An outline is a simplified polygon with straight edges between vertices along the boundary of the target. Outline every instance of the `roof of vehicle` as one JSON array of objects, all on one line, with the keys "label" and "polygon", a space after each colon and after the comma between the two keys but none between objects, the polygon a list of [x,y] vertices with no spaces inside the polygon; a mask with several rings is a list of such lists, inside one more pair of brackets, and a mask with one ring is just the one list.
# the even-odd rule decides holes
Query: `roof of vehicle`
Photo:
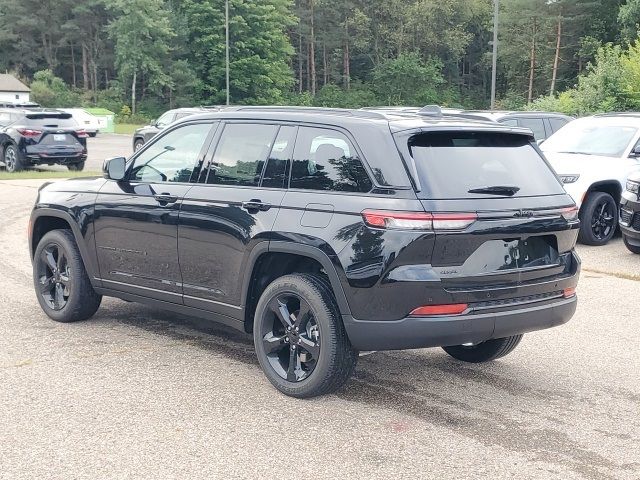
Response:
[{"label": "roof of vehicle", "polygon": [[624,112],[620,113],[613,113],[599,114],[580,118],[574,121],[578,124],[585,123],[612,125],[623,126],[640,127],[640,113],[636,112]]},{"label": "roof of vehicle", "polygon": [[21,114],[29,117],[30,118],[36,118],[39,116],[62,116],[66,118],[71,118],[71,114],[58,109],[36,108],[0,108],[0,112],[6,113]]},{"label": "roof of vehicle", "polygon": [[461,113],[482,116],[497,121],[506,117],[543,117],[547,118],[554,117],[572,119],[573,117],[557,112],[535,111],[519,111],[497,110],[465,110]]},{"label": "roof of vehicle", "polygon": [[529,129],[506,126],[477,119],[467,118],[441,111],[430,111],[422,109],[420,114],[415,107],[384,107],[368,109],[348,109],[317,107],[279,106],[231,106],[229,107],[219,107],[206,113],[188,117],[188,121],[199,119],[243,119],[264,120],[299,121],[339,126],[355,125],[355,123],[380,124],[388,125],[392,132],[416,129],[452,130],[493,130],[505,132],[509,132],[531,136]]}]

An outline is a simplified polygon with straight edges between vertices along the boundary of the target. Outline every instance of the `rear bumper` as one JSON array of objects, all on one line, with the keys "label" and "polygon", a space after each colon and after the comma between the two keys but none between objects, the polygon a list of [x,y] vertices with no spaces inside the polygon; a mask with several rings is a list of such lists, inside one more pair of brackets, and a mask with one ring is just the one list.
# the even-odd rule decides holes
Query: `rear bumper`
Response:
[{"label": "rear bumper", "polygon": [[498,312],[449,316],[409,317],[396,321],[376,321],[356,320],[349,316],[343,316],[343,321],[350,340],[355,349],[364,351],[377,350],[395,350],[457,345],[468,343],[477,343],[495,338],[501,338],[548,328],[564,324],[573,316],[577,303],[576,295],[570,298],[562,298],[541,304],[532,304],[521,308]]},{"label": "rear bumper", "polygon": [[86,153],[76,153],[72,154],[59,155],[37,154],[26,154],[24,159],[27,163],[32,165],[47,164],[60,164],[62,165],[73,164],[86,161],[87,155]]}]

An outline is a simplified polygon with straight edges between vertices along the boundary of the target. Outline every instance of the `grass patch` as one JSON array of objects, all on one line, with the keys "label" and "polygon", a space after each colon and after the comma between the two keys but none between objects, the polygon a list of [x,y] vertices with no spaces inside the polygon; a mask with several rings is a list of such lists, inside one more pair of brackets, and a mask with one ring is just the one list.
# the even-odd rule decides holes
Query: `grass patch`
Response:
[{"label": "grass patch", "polygon": [[0,171],[0,180],[34,179],[47,179],[80,177],[101,176],[103,173],[96,171],[83,171],[79,172],[75,171],[61,171],[39,170],[24,170],[19,172],[11,173],[4,171]]},{"label": "grass patch", "polygon": [[133,134],[136,129],[141,127],[143,125],[131,124],[115,124],[114,126],[116,135],[117,134],[125,134],[129,135]]}]

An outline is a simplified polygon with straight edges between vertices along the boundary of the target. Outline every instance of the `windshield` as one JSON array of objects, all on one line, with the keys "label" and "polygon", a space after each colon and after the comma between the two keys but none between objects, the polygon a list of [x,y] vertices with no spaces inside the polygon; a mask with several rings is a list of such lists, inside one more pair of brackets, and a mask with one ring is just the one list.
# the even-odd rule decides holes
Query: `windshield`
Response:
[{"label": "windshield", "polygon": [[415,160],[422,189],[419,193],[419,198],[440,199],[481,198],[500,196],[513,196],[517,197],[562,194],[564,190],[551,169],[531,144],[527,136],[490,132],[434,132],[415,135],[409,139],[409,147],[411,154]]},{"label": "windshield", "polygon": [[566,125],[541,145],[541,149],[545,152],[596,155],[612,157],[621,157],[635,136],[638,129],[628,126],[595,124],[591,122],[574,121]]}]

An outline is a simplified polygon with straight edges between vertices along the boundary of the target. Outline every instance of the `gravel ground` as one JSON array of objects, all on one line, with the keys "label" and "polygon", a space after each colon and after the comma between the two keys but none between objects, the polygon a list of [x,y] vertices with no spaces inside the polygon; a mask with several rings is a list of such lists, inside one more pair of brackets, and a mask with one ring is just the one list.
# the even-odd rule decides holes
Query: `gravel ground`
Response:
[{"label": "gravel ground", "polygon": [[584,268],[578,291],[580,299],[576,317],[563,327],[527,335],[514,353],[492,364],[470,365],[454,361],[439,349],[378,353],[361,357],[355,376],[340,393],[303,402],[278,394],[263,376],[255,359],[250,338],[234,331],[119,300],[105,299],[97,315],[87,322],[69,325],[53,323],[41,312],[34,297],[26,239],[27,220],[39,182],[31,181],[0,181],[0,270],[3,280],[0,299],[0,479],[46,479],[145,478],[170,479],[223,478],[432,478],[639,479],[640,475],[640,364],[638,304],[640,257],[627,253],[619,238],[606,248],[579,248]]}]

